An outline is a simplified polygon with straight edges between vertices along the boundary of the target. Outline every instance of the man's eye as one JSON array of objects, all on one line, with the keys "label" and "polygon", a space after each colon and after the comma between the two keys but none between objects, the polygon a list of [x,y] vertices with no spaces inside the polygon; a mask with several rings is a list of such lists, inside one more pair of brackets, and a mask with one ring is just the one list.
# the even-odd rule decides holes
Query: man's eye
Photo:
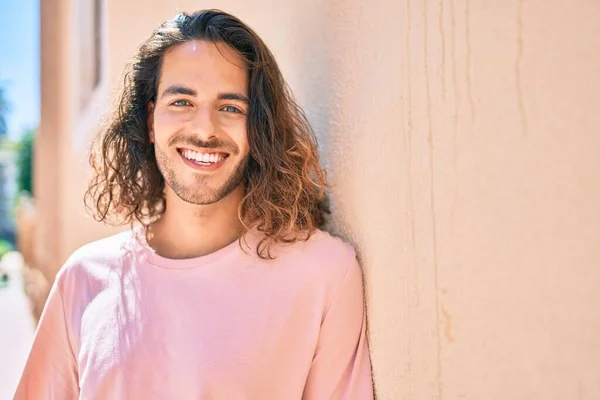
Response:
[{"label": "man's eye", "polygon": [[186,100],[177,100],[171,104],[179,107],[187,106],[191,104]]},{"label": "man's eye", "polygon": [[232,106],[225,106],[221,109],[224,111],[232,113],[239,113],[243,114],[243,111],[236,107]]}]

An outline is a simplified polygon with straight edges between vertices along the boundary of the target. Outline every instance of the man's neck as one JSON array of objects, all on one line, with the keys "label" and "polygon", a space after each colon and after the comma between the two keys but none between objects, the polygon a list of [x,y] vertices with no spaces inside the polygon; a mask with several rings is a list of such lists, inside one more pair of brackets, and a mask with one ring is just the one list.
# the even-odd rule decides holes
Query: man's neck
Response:
[{"label": "man's neck", "polygon": [[169,188],[167,188],[166,199],[166,209],[161,218],[150,226],[149,244],[160,255],[167,258],[180,259],[199,257],[216,251],[239,239],[242,231],[242,225],[238,218],[237,210],[243,195],[243,187],[241,186],[215,204],[207,205],[195,205],[184,202]]}]

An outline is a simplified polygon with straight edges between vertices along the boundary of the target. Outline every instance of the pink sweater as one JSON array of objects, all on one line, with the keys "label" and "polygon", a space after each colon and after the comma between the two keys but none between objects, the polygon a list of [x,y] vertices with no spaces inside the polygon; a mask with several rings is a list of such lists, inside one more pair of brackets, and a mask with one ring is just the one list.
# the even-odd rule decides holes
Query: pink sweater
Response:
[{"label": "pink sweater", "polygon": [[[373,399],[369,356],[365,328],[365,314],[361,271],[351,246],[319,230],[308,241],[274,248],[275,261],[260,260],[252,250],[248,255],[235,242],[209,255],[187,260],[166,259],[153,252],[139,234],[135,231],[122,233],[84,246],[73,254],[57,276],[38,327],[30,355],[15,396],[16,400],[77,399],[173,399],[258,400],[281,399]],[[257,237],[248,234],[248,244],[256,245]]]}]

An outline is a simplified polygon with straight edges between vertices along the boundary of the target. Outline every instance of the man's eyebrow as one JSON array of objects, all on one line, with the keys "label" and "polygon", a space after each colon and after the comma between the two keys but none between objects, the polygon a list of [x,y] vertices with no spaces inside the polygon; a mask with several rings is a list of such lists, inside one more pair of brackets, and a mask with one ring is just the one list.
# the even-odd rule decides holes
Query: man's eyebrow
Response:
[{"label": "man's eyebrow", "polygon": [[250,104],[250,100],[245,96],[241,94],[237,93],[221,93],[217,96],[219,100],[235,100],[239,101],[244,102],[249,105]]},{"label": "man's eyebrow", "polygon": [[185,86],[177,85],[172,85],[165,89],[161,96],[162,97],[164,97],[168,95],[174,95],[179,94],[192,96],[196,97],[197,93],[195,90]]}]

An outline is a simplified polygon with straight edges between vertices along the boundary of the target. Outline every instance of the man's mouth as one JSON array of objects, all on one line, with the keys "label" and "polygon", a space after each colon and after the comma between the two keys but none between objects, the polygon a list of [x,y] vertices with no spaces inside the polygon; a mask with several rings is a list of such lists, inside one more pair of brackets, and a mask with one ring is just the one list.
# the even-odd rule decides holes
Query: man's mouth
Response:
[{"label": "man's mouth", "polygon": [[220,163],[230,155],[227,153],[216,151],[211,151],[207,150],[202,152],[195,151],[190,149],[180,148],[179,147],[178,151],[185,159],[194,163],[201,166],[208,166]]}]

